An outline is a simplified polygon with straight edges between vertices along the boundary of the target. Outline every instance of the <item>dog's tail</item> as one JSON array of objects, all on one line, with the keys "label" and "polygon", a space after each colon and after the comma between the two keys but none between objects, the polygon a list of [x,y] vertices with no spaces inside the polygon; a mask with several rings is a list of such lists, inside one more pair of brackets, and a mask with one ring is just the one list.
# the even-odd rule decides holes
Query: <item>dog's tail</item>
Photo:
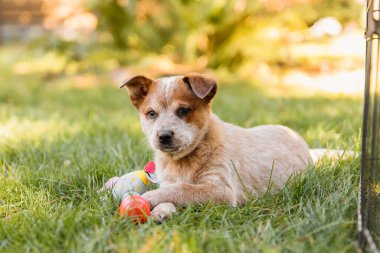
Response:
[{"label": "dog's tail", "polygon": [[339,150],[319,149],[311,149],[310,151],[310,155],[312,159],[313,164],[315,164],[319,161],[325,158],[336,160],[341,159],[346,159],[351,158],[356,156],[356,153],[353,151],[343,150]]}]

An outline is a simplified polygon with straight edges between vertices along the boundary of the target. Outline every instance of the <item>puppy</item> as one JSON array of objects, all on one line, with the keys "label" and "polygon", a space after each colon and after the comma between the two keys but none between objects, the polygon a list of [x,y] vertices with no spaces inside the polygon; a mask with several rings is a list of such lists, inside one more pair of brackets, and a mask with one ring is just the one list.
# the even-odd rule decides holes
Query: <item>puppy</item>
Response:
[{"label": "puppy", "polygon": [[158,221],[165,219],[176,211],[176,206],[184,206],[192,203],[197,204],[211,201],[215,203],[227,203],[233,206],[241,205],[251,196],[258,197],[267,192],[269,187],[274,190],[281,189],[292,174],[303,171],[313,162],[308,145],[297,133],[286,127],[278,125],[267,125],[246,129],[224,122],[212,113],[210,104],[217,91],[217,84],[215,80],[196,73],[191,73],[184,76],[169,77],[153,80],[143,76],[136,76],[121,85],[126,88],[133,104],[139,112],[142,128],[155,154],[156,172],[160,185],[158,189],[150,191],[142,195],[151,205],[153,218]]}]

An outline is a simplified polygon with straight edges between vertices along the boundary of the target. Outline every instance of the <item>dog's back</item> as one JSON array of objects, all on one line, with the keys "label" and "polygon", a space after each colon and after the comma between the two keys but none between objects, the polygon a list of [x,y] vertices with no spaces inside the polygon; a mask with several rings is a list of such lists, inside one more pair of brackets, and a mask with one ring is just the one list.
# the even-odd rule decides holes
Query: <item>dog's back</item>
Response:
[{"label": "dog's back", "polygon": [[286,127],[278,125],[265,125],[252,128],[246,129],[227,123],[221,121],[214,116],[216,118],[212,122],[217,125],[222,135],[220,139],[223,150],[220,155],[220,159],[222,159],[224,164],[229,164],[228,168],[233,172],[234,176],[235,194],[239,196],[238,203],[245,201],[241,197],[246,195],[246,190],[254,195],[259,196],[266,192],[269,185],[276,189],[281,189],[291,175],[305,170],[312,161],[309,148],[305,141],[294,131]]}]

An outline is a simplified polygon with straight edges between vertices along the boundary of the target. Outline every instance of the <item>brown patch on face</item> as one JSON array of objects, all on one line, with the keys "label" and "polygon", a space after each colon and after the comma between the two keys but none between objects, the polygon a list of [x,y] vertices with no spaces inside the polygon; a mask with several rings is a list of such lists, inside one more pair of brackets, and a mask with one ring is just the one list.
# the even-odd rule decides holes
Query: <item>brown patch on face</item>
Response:
[{"label": "brown patch on face", "polygon": [[139,112],[143,114],[147,114],[149,110],[151,110],[158,111],[167,106],[166,100],[162,95],[162,91],[161,91],[159,86],[155,80],[150,87],[149,87],[147,95],[142,102],[139,108],[138,109]]},{"label": "brown patch on face", "polygon": [[193,92],[183,80],[178,79],[176,83],[176,87],[173,91],[171,102],[177,104],[177,111],[181,107],[191,109],[187,116],[183,117],[183,120],[190,124],[196,125],[200,130],[206,122],[209,116],[210,110],[210,105],[208,101],[200,98],[196,95]]}]

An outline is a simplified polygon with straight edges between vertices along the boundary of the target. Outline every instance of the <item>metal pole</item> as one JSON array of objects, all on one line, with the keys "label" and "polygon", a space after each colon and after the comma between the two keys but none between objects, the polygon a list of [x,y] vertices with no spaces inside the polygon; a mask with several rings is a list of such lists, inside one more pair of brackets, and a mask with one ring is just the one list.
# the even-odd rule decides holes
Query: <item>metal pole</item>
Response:
[{"label": "metal pole", "polygon": [[380,174],[378,170],[380,169],[380,157],[379,153],[380,147],[380,140],[379,136],[380,128],[380,100],[379,63],[380,59],[379,46],[380,24],[380,0],[367,0],[366,52],[365,79],[365,90],[363,119],[362,142],[361,177],[360,182],[359,215],[358,225],[359,229],[359,242],[360,248],[364,251],[379,252],[378,248],[380,241],[380,217],[378,213],[380,210]]}]

